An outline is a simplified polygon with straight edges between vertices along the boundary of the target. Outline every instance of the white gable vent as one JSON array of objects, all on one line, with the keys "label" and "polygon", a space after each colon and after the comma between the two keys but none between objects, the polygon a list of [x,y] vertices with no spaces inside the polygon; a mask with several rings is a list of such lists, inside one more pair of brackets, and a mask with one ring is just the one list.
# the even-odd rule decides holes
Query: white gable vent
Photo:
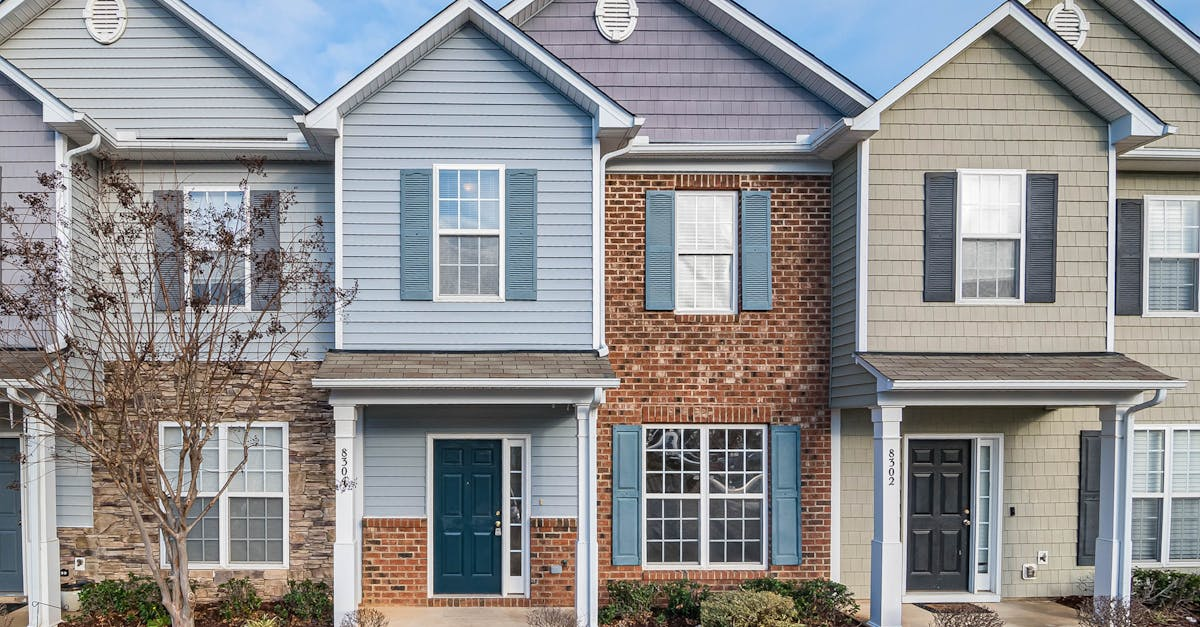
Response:
[{"label": "white gable vent", "polygon": [[620,42],[628,38],[635,30],[639,13],[635,0],[598,0],[595,12],[595,18],[599,30],[609,41]]},{"label": "white gable vent", "polygon": [[105,45],[114,43],[119,40],[125,31],[127,22],[127,10],[124,0],[88,0],[83,12],[83,15],[87,29],[92,38],[98,42]]},{"label": "white gable vent", "polygon": [[1081,9],[1075,5],[1074,0],[1066,0],[1053,8],[1049,15],[1048,23],[1052,30],[1077,49],[1082,48],[1090,27],[1089,23]]}]

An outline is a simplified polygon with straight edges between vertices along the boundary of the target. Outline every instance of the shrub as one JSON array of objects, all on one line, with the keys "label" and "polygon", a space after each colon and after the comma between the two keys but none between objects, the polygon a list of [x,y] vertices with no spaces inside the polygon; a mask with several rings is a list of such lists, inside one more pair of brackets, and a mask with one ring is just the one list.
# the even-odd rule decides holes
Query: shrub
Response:
[{"label": "shrub", "polygon": [[280,627],[280,619],[276,616],[262,614],[249,619],[243,624],[243,627]]},{"label": "shrub", "polygon": [[668,583],[663,586],[663,590],[666,600],[665,617],[669,619],[681,619],[693,622],[700,621],[701,605],[710,595],[709,588],[684,578],[683,580]]},{"label": "shrub", "polygon": [[701,622],[704,627],[795,627],[798,621],[798,615],[792,600],[777,593],[743,590],[715,594],[702,603]]},{"label": "shrub", "polygon": [[329,585],[325,582],[308,580],[295,581],[289,579],[288,584],[289,590],[282,598],[275,611],[284,619],[293,618],[311,621],[321,621],[330,622],[332,618],[332,598]]},{"label": "shrub", "polygon": [[120,616],[147,625],[160,623],[168,618],[168,614],[161,601],[161,591],[151,578],[129,574],[125,580],[107,580],[84,585],[80,590],[80,609],[82,613],[94,618],[109,616]]},{"label": "shrub", "polygon": [[993,610],[984,608],[983,611],[961,611],[934,613],[934,627],[1003,627],[1004,622]]},{"label": "shrub", "polygon": [[1135,569],[1133,575],[1133,597],[1147,607],[1155,610],[1200,609],[1200,574],[1166,570]]},{"label": "shrub", "polygon": [[768,577],[743,581],[742,588],[749,591],[770,592],[791,599],[799,616],[810,626],[819,627],[842,624],[847,616],[857,613],[859,608],[848,588],[842,584],[825,579],[817,579],[795,582]]},{"label": "shrub", "polygon": [[636,618],[640,620],[644,617],[653,615],[653,606],[660,593],[660,587],[655,584],[640,584],[636,582],[610,580],[606,585],[609,597],[609,604],[601,609],[599,619],[602,624],[614,624]]},{"label": "shrub", "polygon": [[561,608],[538,608],[531,611],[527,617],[527,623],[529,627],[579,627],[579,619],[573,610]]},{"label": "shrub", "polygon": [[252,614],[261,608],[262,601],[249,579],[245,578],[235,578],[217,586],[219,611],[222,618],[228,622],[233,622],[250,618]]},{"label": "shrub", "polygon": [[1080,625],[1087,627],[1143,627],[1156,624],[1158,619],[1140,602],[1135,600],[1127,604],[1120,599],[1104,598],[1097,599],[1087,598],[1079,607],[1077,611]]},{"label": "shrub", "polygon": [[387,627],[389,622],[382,612],[373,608],[363,608],[349,613],[343,618],[340,627]]}]

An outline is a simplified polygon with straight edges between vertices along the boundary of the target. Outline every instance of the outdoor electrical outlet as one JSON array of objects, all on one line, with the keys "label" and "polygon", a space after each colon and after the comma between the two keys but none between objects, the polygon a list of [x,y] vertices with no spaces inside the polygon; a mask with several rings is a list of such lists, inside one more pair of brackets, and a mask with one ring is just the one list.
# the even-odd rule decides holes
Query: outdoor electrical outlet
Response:
[{"label": "outdoor electrical outlet", "polygon": [[1037,566],[1033,564],[1024,564],[1022,567],[1022,580],[1031,580],[1036,579],[1037,571]]},{"label": "outdoor electrical outlet", "polygon": [[84,571],[86,567],[85,558],[83,557],[75,557],[74,560],[74,569],[77,571]]},{"label": "outdoor electrical outlet", "polygon": [[1048,551],[1043,550],[1037,552],[1037,565],[1048,565]]}]

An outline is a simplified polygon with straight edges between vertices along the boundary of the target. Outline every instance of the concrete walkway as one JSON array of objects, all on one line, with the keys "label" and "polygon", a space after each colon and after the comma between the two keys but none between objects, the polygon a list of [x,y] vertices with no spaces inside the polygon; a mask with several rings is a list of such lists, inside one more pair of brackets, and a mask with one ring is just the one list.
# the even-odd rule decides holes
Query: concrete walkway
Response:
[{"label": "concrete walkway", "polygon": [[[1075,611],[1050,599],[1014,599],[996,603],[977,603],[977,605],[991,609],[997,613],[1007,626],[1018,627],[1079,627]],[[933,615],[915,605],[904,605],[902,619],[905,627],[932,627],[934,623]],[[862,608],[859,618],[864,621],[869,620],[869,601],[859,601]]]},{"label": "concrete walkway", "polygon": [[389,627],[527,627],[526,617],[529,610],[525,608],[430,608],[408,607],[380,607],[378,608],[389,620]]},{"label": "concrete walkway", "polygon": [[27,607],[23,606],[18,609],[11,611],[0,617],[0,627],[25,627],[28,623],[28,612]]}]

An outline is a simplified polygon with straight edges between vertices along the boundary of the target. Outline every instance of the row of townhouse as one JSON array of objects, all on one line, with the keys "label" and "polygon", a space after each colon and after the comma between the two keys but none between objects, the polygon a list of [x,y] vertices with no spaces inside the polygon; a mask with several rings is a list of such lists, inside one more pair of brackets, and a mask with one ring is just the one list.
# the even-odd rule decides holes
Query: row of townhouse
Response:
[{"label": "row of townhouse", "polygon": [[[315,337],[263,432],[287,452],[264,463],[268,493],[230,493],[192,538],[195,575],[205,583],[249,574],[276,593],[289,577],[330,580],[338,617],[360,605],[572,606],[594,625],[604,581],[690,578],[717,587],[764,575],[835,578],[869,601],[873,626],[899,626],[902,602],[1067,595],[1094,576],[1096,595],[1125,596],[1132,564],[1183,567],[1200,565],[1200,398],[1189,385],[1200,377],[1200,39],[1152,0],[1009,0],[878,101],[731,0],[516,0],[498,12],[479,0],[457,0],[322,103],[317,103],[180,0],[5,0],[0,6],[0,153],[5,204],[36,190],[36,174],[114,154],[130,162],[144,191],[183,191],[191,204],[238,191],[243,153],[268,157],[268,178],[253,191],[294,191],[293,211],[330,225],[339,282],[359,286],[358,298]],[[31,601],[31,627],[54,625],[61,585],[139,571],[140,549],[113,488],[84,462],[55,462],[35,424],[0,425],[0,488],[0,525],[0,592]],[[11,389],[34,374],[25,363],[0,363],[0,379]],[[68,207],[94,192],[78,181],[58,194]],[[260,525],[229,524],[250,510]]]}]

